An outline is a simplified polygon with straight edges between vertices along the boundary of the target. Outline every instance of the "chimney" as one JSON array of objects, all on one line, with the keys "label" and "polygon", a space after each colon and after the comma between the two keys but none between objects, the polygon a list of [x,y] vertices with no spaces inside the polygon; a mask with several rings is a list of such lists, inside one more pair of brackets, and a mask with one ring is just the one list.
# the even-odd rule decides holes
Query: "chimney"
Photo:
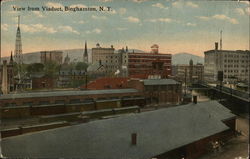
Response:
[{"label": "chimney", "polygon": [[193,103],[196,104],[197,104],[197,96],[193,96]]},{"label": "chimney", "polygon": [[132,145],[136,145],[137,143],[137,134],[136,133],[132,133],[131,136],[131,143]]},{"label": "chimney", "polygon": [[215,42],[215,50],[218,50],[218,42]]},{"label": "chimney", "polygon": [[4,94],[8,94],[8,80],[7,65],[7,60],[5,60],[3,61],[2,76],[2,93]]}]

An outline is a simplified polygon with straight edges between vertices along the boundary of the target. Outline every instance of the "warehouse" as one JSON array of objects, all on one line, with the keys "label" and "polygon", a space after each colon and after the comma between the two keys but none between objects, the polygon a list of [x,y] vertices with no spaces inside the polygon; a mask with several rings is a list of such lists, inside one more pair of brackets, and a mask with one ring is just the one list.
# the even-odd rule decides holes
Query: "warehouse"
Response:
[{"label": "warehouse", "polygon": [[225,141],[230,138],[234,131],[235,115],[216,101],[207,101],[209,102],[193,103],[176,107],[167,108],[135,114],[129,114],[114,118],[93,121],[88,123],[82,124],[36,133],[6,138],[2,140],[2,152],[4,156],[11,157],[28,157],[51,158],[57,158],[61,157],[70,158],[106,158],[115,159],[119,158],[142,159],[155,157],[159,159],[163,159],[169,157],[176,159],[181,157],[190,158],[195,158],[207,151],[213,141]]}]

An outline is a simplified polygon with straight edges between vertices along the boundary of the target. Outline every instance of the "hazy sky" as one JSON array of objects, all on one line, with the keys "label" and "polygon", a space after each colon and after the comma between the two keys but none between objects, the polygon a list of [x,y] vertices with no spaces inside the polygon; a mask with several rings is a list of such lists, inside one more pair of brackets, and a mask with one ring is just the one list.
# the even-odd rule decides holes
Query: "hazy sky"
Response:
[{"label": "hazy sky", "polygon": [[[182,1],[160,0],[121,0],[117,1],[107,0],[86,0],[76,1],[57,0],[45,1],[31,0],[33,1],[21,0],[16,1],[12,0],[1,3],[1,50],[2,56],[10,56],[10,51],[15,49],[15,39],[17,24],[17,16],[21,15],[21,30],[23,50],[24,53],[36,51],[47,50],[83,48],[85,39],[88,43],[88,48],[95,47],[95,43],[100,43],[102,47],[109,47],[113,44],[116,50],[126,46],[130,48],[140,49],[146,51],[150,51],[150,46],[155,43],[159,45],[160,53],[169,53],[173,54],[181,52],[187,52],[202,56],[204,51],[214,48],[214,42],[219,41],[220,35],[220,30],[223,30],[223,49],[232,50],[249,49],[249,20],[250,10],[248,2],[210,1]],[[75,7],[87,7],[96,8],[98,11],[80,11],[76,12],[70,11],[64,11],[64,6]],[[63,11],[43,11],[41,7],[61,7]],[[99,11],[99,6],[111,7],[112,11]],[[21,7],[26,9],[23,11],[15,11],[12,7]],[[28,7],[35,7],[41,11],[27,11]]]}]

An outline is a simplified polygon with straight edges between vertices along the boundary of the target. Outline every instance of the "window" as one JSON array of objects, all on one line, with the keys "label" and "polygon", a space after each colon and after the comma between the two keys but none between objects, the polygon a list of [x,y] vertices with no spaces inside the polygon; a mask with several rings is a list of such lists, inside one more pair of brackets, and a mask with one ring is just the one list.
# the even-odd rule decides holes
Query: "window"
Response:
[{"label": "window", "polygon": [[32,106],[33,104],[33,102],[23,102],[23,105],[26,106]]},{"label": "window", "polygon": [[65,104],[65,101],[63,100],[57,100],[56,99],[55,104]]},{"label": "window", "polygon": [[47,105],[51,103],[48,101],[39,101],[39,105]]},{"label": "window", "polygon": [[70,104],[79,103],[80,103],[80,99],[71,99],[70,102]]}]

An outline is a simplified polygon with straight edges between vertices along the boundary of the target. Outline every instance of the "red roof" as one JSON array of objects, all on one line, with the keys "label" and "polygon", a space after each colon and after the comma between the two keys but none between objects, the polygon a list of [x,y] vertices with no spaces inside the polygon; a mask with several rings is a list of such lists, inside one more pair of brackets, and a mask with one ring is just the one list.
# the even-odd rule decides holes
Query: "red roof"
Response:
[{"label": "red roof", "polygon": [[[92,90],[110,89],[118,89],[125,88],[128,80],[130,78],[120,77],[105,77],[97,79],[95,81],[91,81],[89,84],[88,82],[87,89]],[[84,84],[83,86],[80,87],[85,88]]]}]

